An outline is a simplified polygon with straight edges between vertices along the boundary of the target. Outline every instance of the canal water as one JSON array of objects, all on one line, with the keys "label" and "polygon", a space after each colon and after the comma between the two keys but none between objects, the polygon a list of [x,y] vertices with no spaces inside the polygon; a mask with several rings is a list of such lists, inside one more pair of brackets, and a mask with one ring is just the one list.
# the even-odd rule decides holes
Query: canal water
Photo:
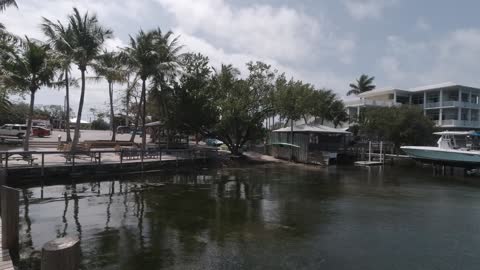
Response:
[{"label": "canal water", "polygon": [[252,167],[205,170],[194,173],[181,173],[137,175],[121,177],[84,179],[84,183],[30,188],[22,190],[21,222],[21,269],[39,269],[40,249],[45,242],[66,235],[76,235],[81,239],[82,269],[354,269],[480,269],[480,187],[464,184],[453,178],[432,176],[430,170],[417,168],[380,168],[334,167],[320,170],[294,166],[262,165]]}]

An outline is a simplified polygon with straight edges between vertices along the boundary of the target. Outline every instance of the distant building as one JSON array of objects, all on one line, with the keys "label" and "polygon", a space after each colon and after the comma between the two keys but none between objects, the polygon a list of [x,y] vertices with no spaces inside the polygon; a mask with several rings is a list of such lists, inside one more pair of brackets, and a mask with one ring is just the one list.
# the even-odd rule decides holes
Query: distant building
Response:
[{"label": "distant building", "polygon": [[349,142],[351,137],[351,133],[341,129],[337,129],[320,125],[298,125],[293,127],[293,142],[291,138],[292,132],[291,127],[287,127],[279,129],[273,131],[271,136],[272,156],[277,158],[289,160],[291,158],[297,162],[313,164],[328,164],[333,159],[337,159],[337,153],[344,148]]},{"label": "distant building", "polygon": [[348,113],[350,117],[354,117],[358,116],[362,108],[376,106],[386,107],[399,106],[403,104],[407,104],[420,107],[426,116],[433,120],[438,127],[448,129],[476,129],[480,128],[480,89],[453,83],[445,83],[441,84],[412,88],[407,90],[393,88],[377,89],[359,94],[357,100],[349,101],[345,102]]}]

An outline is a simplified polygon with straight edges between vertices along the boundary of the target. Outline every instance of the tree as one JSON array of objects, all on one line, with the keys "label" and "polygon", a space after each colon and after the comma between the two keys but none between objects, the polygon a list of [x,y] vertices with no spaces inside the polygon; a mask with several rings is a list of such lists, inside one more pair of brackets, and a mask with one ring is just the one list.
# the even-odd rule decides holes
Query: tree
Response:
[{"label": "tree", "polygon": [[349,120],[347,112],[344,104],[342,100],[334,100],[330,106],[328,117],[327,119],[332,122],[335,128],[337,128],[341,123],[346,122]]},{"label": "tree", "polygon": [[32,120],[34,111],[35,93],[43,86],[52,86],[54,82],[55,71],[58,67],[58,63],[54,59],[49,46],[38,41],[32,41],[27,36],[22,43],[22,47],[18,53],[12,54],[5,58],[3,58],[8,60],[1,63],[4,75],[4,82],[6,86],[22,93],[30,93],[30,99],[29,112],[27,120],[27,129],[24,144],[24,151],[29,151],[29,139],[31,134]]},{"label": "tree", "polygon": [[314,117],[316,121],[319,120],[320,124],[323,125],[325,120],[331,120],[330,114],[332,104],[336,99],[336,95],[332,90],[328,89],[321,89],[317,90],[313,90],[309,100],[310,101],[307,106],[309,114]]},{"label": "tree", "polygon": [[361,121],[359,124],[360,134],[376,140],[384,140],[393,142],[397,150],[402,144],[421,145],[429,145],[432,141],[432,134],[434,131],[434,124],[429,118],[424,115],[422,110],[420,109],[408,106],[403,106],[399,107],[376,107],[366,108]]},{"label": "tree", "polygon": [[218,120],[208,133],[204,135],[210,135],[217,138],[226,144],[233,155],[241,155],[241,149],[247,142],[264,137],[265,131],[263,127],[263,121],[271,109],[265,106],[262,102],[265,98],[265,93],[252,85],[250,79],[239,79],[240,72],[231,66],[222,65],[221,69],[213,75],[209,88],[212,93],[214,103],[214,107],[218,108]]},{"label": "tree", "polygon": [[[137,129],[140,115],[142,116],[142,147],[146,146],[146,134],[145,130],[146,118],[146,84],[148,80],[155,76],[157,80],[155,88],[161,87],[165,77],[175,64],[176,59],[174,59],[180,48],[177,45],[177,37],[169,42],[172,32],[168,32],[164,36],[159,28],[148,32],[140,31],[135,38],[130,37],[130,46],[125,49],[124,54],[127,60],[128,66],[136,71],[136,73],[142,82],[142,88],[136,121],[135,122],[135,130]],[[135,131],[132,136],[131,141],[134,141]]]},{"label": "tree", "polygon": [[352,83],[349,85],[351,89],[347,92],[347,96],[350,95],[358,95],[364,92],[370,91],[376,88],[376,86],[372,84],[375,78],[376,77],[369,77],[368,75],[362,74],[359,79],[356,80],[356,83]]},{"label": "tree", "polygon": [[4,11],[7,7],[12,6],[16,7],[18,8],[17,4],[15,0],[0,0],[0,11]]},{"label": "tree", "polygon": [[58,80],[63,82],[60,86],[65,86],[65,93],[66,109],[65,118],[67,138],[66,137],[67,142],[71,142],[70,124],[70,105],[69,90],[70,86],[75,80],[70,81],[71,66],[73,59],[73,50],[72,43],[73,33],[71,28],[64,26],[59,20],[55,23],[43,17],[43,22],[41,25],[43,32],[48,37],[48,42],[55,50],[57,58],[61,64],[61,72]]},{"label": "tree", "polygon": [[79,105],[77,113],[77,119],[72,146],[72,151],[75,151],[79,140],[81,120],[84,102],[86,80],[85,75],[87,67],[91,66],[95,59],[100,53],[105,40],[112,36],[112,31],[108,29],[103,28],[99,23],[96,15],[89,15],[87,11],[82,17],[78,9],[74,8],[72,14],[68,16],[69,23],[69,27],[71,30],[71,40],[70,44],[72,48],[72,62],[77,65],[81,73],[81,89]]},{"label": "tree", "polygon": [[218,110],[215,106],[215,102],[212,91],[209,91],[210,81],[212,70],[209,66],[209,61],[208,57],[198,54],[189,53],[182,56],[181,59],[185,74],[179,78],[178,83],[174,83],[169,96],[162,96],[171,100],[164,100],[164,104],[170,104],[170,108],[164,108],[169,111],[162,116],[161,111],[158,111],[159,117],[167,126],[181,133],[194,134],[207,134],[216,122],[218,117]]},{"label": "tree", "polygon": [[123,63],[118,53],[112,52],[105,50],[102,55],[99,56],[96,62],[93,66],[97,76],[103,77],[107,81],[108,85],[109,94],[110,112],[110,125],[112,129],[112,136],[111,140],[114,141],[116,140],[116,127],[114,119],[115,115],[114,111],[113,98],[113,86],[115,82],[122,82],[125,78],[125,72],[123,69]]}]

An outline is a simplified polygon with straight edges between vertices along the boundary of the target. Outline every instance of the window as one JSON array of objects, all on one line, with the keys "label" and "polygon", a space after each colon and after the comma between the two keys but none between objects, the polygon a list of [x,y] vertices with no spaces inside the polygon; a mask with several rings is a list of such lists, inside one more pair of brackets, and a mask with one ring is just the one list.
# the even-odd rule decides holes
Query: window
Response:
[{"label": "window", "polygon": [[476,94],[472,94],[471,99],[471,103],[476,104],[480,103],[479,102],[479,96]]},{"label": "window", "polygon": [[467,109],[463,109],[461,112],[461,120],[468,120],[468,111]]},{"label": "window", "polygon": [[471,121],[478,121],[479,119],[479,111],[474,109],[472,109],[471,112]]},{"label": "window", "polygon": [[439,93],[429,93],[431,94],[427,94],[427,102],[430,103],[435,103],[439,102]]},{"label": "window", "polygon": [[456,91],[448,91],[446,95],[446,101],[458,101],[458,90],[454,90]]},{"label": "window", "polygon": [[469,102],[469,94],[467,93],[462,93],[461,98],[462,96],[462,100],[460,101],[465,102]]},{"label": "window", "polygon": [[442,120],[457,120],[458,116],[458,110],[456,109],[444,109],[443,112],[442,116]]},{"label": "window", "polygon": [[424,95],[422,94],[420,95],[413,95],[412,98],[412,104],[418,105],[422,105],[424,102]]}]

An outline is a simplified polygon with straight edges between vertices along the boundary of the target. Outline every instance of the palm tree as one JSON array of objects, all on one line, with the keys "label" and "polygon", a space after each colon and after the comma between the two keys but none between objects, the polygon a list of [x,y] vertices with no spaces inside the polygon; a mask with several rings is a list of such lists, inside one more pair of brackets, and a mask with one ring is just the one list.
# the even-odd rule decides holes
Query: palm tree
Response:
[{"label": "palm tree", "polygon": [[[129,67],[135,70],[142,83],[142,88],[139,106],[137,116],[137,120],[140,115],[142,116],[142,144],[144,148],[146,144],[146,134],[145,130],[146,116],[146,84],[147,80],[155,76],[157,78],[161,77],[164,80],[171,70],[173,70],[177,63],[175,57],[180,49],[178,45],[177,47],[178,38],[170,39],[173,33],[169,31],[167,34],[163,35],[160,29],[149,31],[148,32],[140,31],[135,38],[130,37],[130,47],[125,48],[124,55],[126,56]],[[134,140],[135,133],[134,131],[131,140]],[[138,126],[138,120],[136,122],[135,131]]]},{"label": "palm tree", "polygon": [[30,92],[30,104],[28,117],[26,134],[24,142],[24,151],[29,151],[29,140],[31,132],[33,112],[34,111],[35,93],[43,86],[53,86],[55,73],[58,66],[49,46],[38,41],[33,41],[26,37],[22,44],[22,48],[16,53],[11,52],[4,56],[3,61],[1,65],[5,86],[9,88],[23,93]]},{"label": "palm tree", "polygon": [[[158,67],[152,81],[152,96],[156,103],[156,104],[161,110],[164,116],[168,118],[170,113],[169,109],[170,105],[167,100],[170,93],[168,93],[167,89],[172,89],[169,87],[169,82],[175,80],[177,74],[181,72],[181,56],[179,53],[184,47],[178,44],[178,37],[172,37],[174,32],[168,31],[164,36],[159,28],[156,33],[160,40],[162,46],[159,47]],[[167,128],[167,149],[170,138],[169,126]]]},{"label": "palm tree", "polygon": [[96,63],[93,66],[98,77],[102,77],[107,80],[109,87],[110,114],[110,119],[112,131],[112,141],[116,141],[116,130],[114,118],[113,93],[113,84],[116,82],[121,82],[125,80],[125,72],[123,69],[123,64],[121,59],[118,53],[113,52],[109,52],[105,50],[102,55],[99,56]]},{"label": "palm tree", "polygon": [[0,0],[0,11],[2,11],[6,10],[7,7],[12,6],[17,7],[18,9],[18,7],[15,0]]},{"label": "palm tree", "polygon": [[108,29],[103,28],[99,23],[96,15],[89,15],[88,12],[82,16],[75,7],[72,14],[68,16],[69,23],[69,27],[71,30],[71,42],[73,63],[77,65],[81,73],[81,90],[77,119],[72,146],[72,151],[75,151],[79,140],[80,127],[84,102],[86,80],[85,75],[87,67],[91,66],[95,59],[100,53],[105,40],[112,36],[112,31]]},{"label": "palm tree", "polygon": [[370,91],[376,88],[376,86],[372,84],[375,78],[376,77],[369,77],[368,75],[362,74],[359,79],[356,80],[356,83],[352,83],[349,85],[351,89],[350,90],[347,94],[347,96],[350,95],[356,95],[360,94],[364,92]]},{"label": "palm tree", "polygon": [[55,23],[43,17],[43,22],[41,25],[44,34],[48,37],[48,41],[52,46],[55,50],[58,58],[61,63],[61,68],[62,72],[60,74],[59,81],[62,81],[65,87],[66,107],[65,121],[67,137],[67,142],[71,142],[70,123],[70,107],[69,90],[71,82],[70,83],[71,65],[73,60],[72,57],[73,49],[71,45],[72,41],[72,31],[70,27],[66,27],[59,21]]}]

